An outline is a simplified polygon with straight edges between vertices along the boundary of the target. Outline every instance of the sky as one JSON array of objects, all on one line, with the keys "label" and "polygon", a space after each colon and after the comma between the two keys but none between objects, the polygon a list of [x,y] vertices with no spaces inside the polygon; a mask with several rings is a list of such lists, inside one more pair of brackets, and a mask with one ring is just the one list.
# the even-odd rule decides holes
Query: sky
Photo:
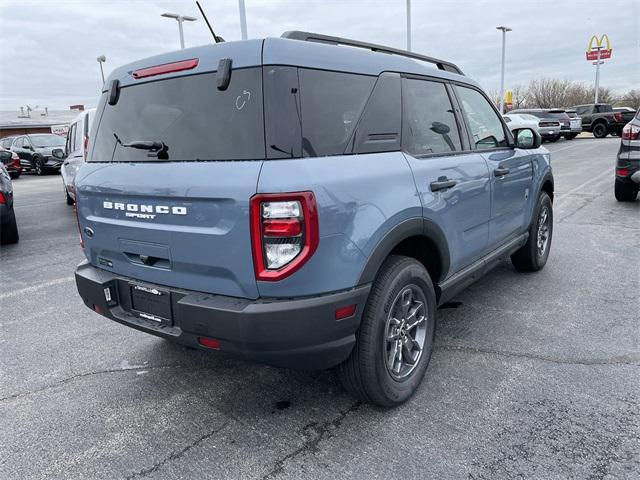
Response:
[{"label": "sky", "polygon": [[[509,88],[542,77],[562,78],[593,84],[596,68],[584,58],[591,35],[607,33],[611,40],[614,55],[601,68],[600,85],[620,93],[632,88],[640,88],[640,0],[412,0],[412,46],[414,51],[454,62],[488,91],[498,91],[500,79],[501,33],[494,28],[503,24],[513,29],[507,36],[505,88]],[[211,36],[193,0],[0,0],[0,100],[0,110],[16,110],[25,105],[62,109],[80,103],[88,107],[96,105],[102,84],[96,56],[106,55],[105,75],[118,66],[159,53],[180,49],[177,21],[159,16],[166,11],[199,17],[196,22],[184,23],[186,47],[211,43]],[[249,38],[278,37],[286,30],[303,30],[361,40],[401,48],[406,48],[406,0],[245,0]],[[228,41],[239,40],[241,35],[237,0],[200,0],[216,33]]]}]

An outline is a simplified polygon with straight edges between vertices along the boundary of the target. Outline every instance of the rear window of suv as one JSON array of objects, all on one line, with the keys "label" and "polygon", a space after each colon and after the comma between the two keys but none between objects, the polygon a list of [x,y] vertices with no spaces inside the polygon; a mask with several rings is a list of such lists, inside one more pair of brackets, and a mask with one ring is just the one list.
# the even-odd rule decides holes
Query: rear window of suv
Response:
[{"label": "rear window of suv", "polygon": [[[98,111],[100,116],[95,140],[89,154],[89,161],[104,162],[181,161],[228,160],[265,159],[262,87],[262,68],[234,69],[228,89],[223,91],[217,89],[216,73],[211,73],[186,76],[122,87],[116,105],[109,105],[106,101],[107,93],[103,94]],[[166,147],[165,154],[127,146],[133,142],[162,142]]]}]

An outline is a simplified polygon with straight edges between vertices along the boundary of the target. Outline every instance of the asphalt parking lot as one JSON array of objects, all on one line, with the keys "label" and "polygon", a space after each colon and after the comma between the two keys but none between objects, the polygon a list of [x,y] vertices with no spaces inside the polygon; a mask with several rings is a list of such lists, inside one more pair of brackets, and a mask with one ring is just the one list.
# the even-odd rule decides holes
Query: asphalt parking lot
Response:
[{"label": "asphalt parking lot", "polygon": [[14,184],[21,243],[0,250],[0,478],[116,478],[333,479],[338,478],[601,479],[640,478],[640,200],[630,204],[617,203],[613,195],[613,167],[619,139],[580,138],[549,144],[556,182],[554,239],[547,268],[536,274],[519,274],[506,262],[439,312],[436,348],[424,382],[415,397],[400,408],[387,411],[357,403],[343,392],[331,372],[296,372],[221,358],[205,352],[189,350],[109,321],[86,309],[75,290],[73,268],[83,259],[72,209],[65,204],[60,176],[22,176]]}]

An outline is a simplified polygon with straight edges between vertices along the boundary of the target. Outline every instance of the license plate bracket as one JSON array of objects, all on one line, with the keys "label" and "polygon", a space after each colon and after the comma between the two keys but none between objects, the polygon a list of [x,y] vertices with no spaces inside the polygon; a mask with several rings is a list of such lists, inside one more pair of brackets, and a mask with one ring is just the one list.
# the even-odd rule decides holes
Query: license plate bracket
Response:
[{"label": "license plate bracket", "polygon": [[150,286],[135,284],[130,284],[131,300],[132,309],[139,317],[159,323],[172,325],[171,292]]}]

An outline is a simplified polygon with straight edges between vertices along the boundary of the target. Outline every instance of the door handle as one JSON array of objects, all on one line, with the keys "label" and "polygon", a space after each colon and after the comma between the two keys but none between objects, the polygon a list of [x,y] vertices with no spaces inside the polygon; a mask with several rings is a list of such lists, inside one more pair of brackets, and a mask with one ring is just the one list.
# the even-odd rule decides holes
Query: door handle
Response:
[{"label": "door handle", "polygon": [[510,172],[510,168],[500,166],[493,170],[494,176],[499,177],[503,176],[509,173]]},{"label": "door handle", "polygon": [[438,181],[431,182],[430,185],[431,191],[433,192],[450,188],[456,185],[458,181],[449,179],[446,177],[440,177]]}]

